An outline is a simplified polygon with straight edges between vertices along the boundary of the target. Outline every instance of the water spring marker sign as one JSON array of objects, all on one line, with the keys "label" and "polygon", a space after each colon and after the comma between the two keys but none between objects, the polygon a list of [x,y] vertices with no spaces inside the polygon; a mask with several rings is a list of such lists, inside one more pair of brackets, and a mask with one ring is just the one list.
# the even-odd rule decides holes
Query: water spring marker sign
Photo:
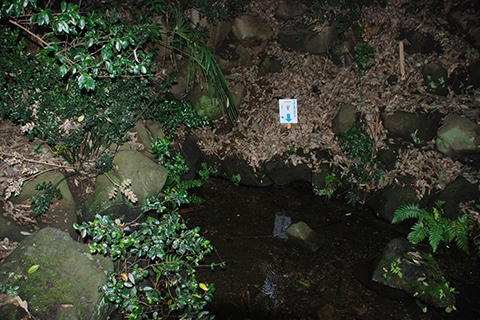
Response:
[{"label": "water spring marker sign", "polygon": [[279,103],[280,123],[282,124],[286,123],[290,127],[291,123],[296,123],[298,122],[297,111],[297,100],[295,99],[279,99]]}]

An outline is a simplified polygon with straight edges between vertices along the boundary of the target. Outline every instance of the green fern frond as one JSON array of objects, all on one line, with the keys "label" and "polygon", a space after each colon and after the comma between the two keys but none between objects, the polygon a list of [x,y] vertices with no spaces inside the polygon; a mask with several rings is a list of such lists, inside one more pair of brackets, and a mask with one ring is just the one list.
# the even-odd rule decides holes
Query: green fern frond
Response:
[{"label": "green fern frond", "polygon": [[199,206],[200,205],[204,203],[204,201],[201,197],[194,195],[190,195],[189,198],[189,200],[191,204]]},{"label": "green fern frond", "polygon": [[432,224],[429,229],[429,242],[433,250],[434,253],[437,249],[439,244],[442,240],[446,240],[444,238],[444,231],[442,225],[439,223],[432,223]]},{"label": "green fern frond", "polygon": [[468,254],[469,254],[468,244],[469,242],[467,235],[468,234],[463,234],[461,235],[457,235],[455,238],[457,245],[459,248]]},{"label": "green fern frond", "polygon": [[426,229],[420,221],[416,221],[418,222],[412,227],[412,232],[408,233],[407,239],[412,243],[417,244],[415,243],[420,243],[427,235],[427,231]]},{"label": "green fern frond", "polygon": [[392,223],[405,220],[407,219],[416,218],[421,218],[423,214],[428,214],[428,213],[425,209],[421,209],[418,204],[406,204],[404,205],[403,205],[395,211],[394,216]]},{"label": "green fern frond", "polygon": [[200,181],[196,180],[186,180],[178,183],[177,182],[176,189],[181,190],[187,190],[196,187],[201,187],[202,185],[202,183]]}]

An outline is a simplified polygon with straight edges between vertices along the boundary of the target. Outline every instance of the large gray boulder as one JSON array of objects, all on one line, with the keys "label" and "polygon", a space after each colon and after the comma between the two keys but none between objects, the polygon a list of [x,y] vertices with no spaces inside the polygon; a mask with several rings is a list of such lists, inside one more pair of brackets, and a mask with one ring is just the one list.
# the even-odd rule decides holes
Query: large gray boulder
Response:
[{"label": "large gray boulder", "polygon": [[[298,52],[307,52],[320,55],[326,55],[334,41],[338,39],[338,33],[335,26],[330,26],[318,31],[317,33],[313,33],[307,30],[297,30],[291,25],[285,25],[279,30],[278,37],[278,43]],[[299,42],[299,35],[305,35],[303,40]]]},{"label": "large gray boulder", "polygon": [[[113,161],[113,169],[108,172],[108,179],[105,175],[101,175],[96,179],[95,193],[85,201],[81,217],[78,219],[84,221],[93,221],[96,214],[104,215],[108,214],[115,218],[124,217],[125,222],[131,221],[138,217],[141,212],[141,208],[144,203],[146,198],[157,195],[161,192],[166,180],[168,172],[165,168],[139,152],[130,150],[118,152]],[[118,191],[115,198],[110,198],[109,195],[114,185],[109,179],[120,185],[124,180],[131,179],[131,184],[130,188],[139,200],[134,204]]]},{"label": "large gray boulder", "polygon": [[269,38],[273,35],[273,31],[268,22],[264,20],[259,16],[241,15],[234,19],[232,27],[232,31],[237,40],[239,40],[242,44],[247,45],[258,45]]},{"label": "large gray boulder", "polygon": [[[58,229],[48,227],[37,232],[26,238],[6,259],[0,267],[0,282],[19,287],[18,292],[19,297],[28,302],[28,310],[36,318],[54,320],[88,320],[107,319],[109,305],[104,303],[98,288],[106,283],[108,271],[114,267],[110,259],[99,255],[91,255],[88,245],[73,241],[69,234]],[[16,320],[23,319],[26,315],[25,311],[12,305],[7,305],[0,309],[0,319],[9,320]],[[39,266],[35,272],[29,272],[33,266]]]},{"label": "large gray boulder", "polygon": [[401,111],[393,113],[382,112],[381,115],[383,124],[390,134],[403,140],[413,143],[418,146],[423,146],[436,136],[440,122],[440,117],[435,114],[418,114]]},{"label": "large gray boulder", "polygon": [[458,115],[451,114],[446,117],[443,125],[440,129],[437,134],[436,146],[438,150],[448,156],[465,158],[463,157],[474,156],[480,154],[480,126],[468,119]]}]

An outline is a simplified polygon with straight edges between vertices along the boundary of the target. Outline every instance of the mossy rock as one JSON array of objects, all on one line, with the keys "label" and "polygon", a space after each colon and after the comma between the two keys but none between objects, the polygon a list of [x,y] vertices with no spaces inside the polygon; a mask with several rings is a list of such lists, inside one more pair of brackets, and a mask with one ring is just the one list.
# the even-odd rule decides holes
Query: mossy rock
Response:
[{"label": "mossy rock", "polygon": [[[107,319],[109,305],[104,303],[98,288],[106,283],[108,271],[114,267],[110,259],[99,255],[91,255],[88,245],[75,242],[67,233],[55,228],[45,228],[28,237],[11,253],[0,267],[0,282],[19,287],[18,292],[19,297],[28,302],[28,309],[31,314],[38,319],[60,320],[88,320]],[[16,320],[23,319],[26,315],[25,311],[12,305],[6,305],[0,309],[0,319]],[[38,264],[38,270],[29,273],[29,269]]]},{"label": "mossy rock", "polygon": [[469,155],[476,155],[480,154],[480,126],[468,119],[461,116],[452,114],[447,116],[442,127],[437,133],[438,137],[436,143],[437,150],[449,156],[456,157],[466,157]]},{"label": "mossy rock", "polygon": [[[110,179],[103,175],[99,176],[96,181],[95,194],[85,201],[82,214],[79,220],[84,221],[93,221],[96,214],[104,215],[108,214],[115,218],[119,218],[124,217],[124,220],[128,222],[134,220],[141,213],[141,208],[144,203],[146,198],[157,195],[161,192],[167,177],[168,172],[164,167],[156,163],[141,153],[132,150],[118,152],[113,161],[113,169],[107,173]],[[119,185],[128,178],[132,181],[130,188],[139,200],[135,203],[132,203],[123,195],[118,191],[116,197],[110,200],[109,194],[114,186],[110,180],[111,179]]]},{"label": "mossy rock", "polygon": [[[41,195],[45,192],[42,190],[36,190],[35,187],[38,183],[45,182],[50,182],[59,189],[63,199],[55,199],[47,211],[38,222],[38,227],[43,228],[49,226],[62,229],[69,232],[70,236],[74,237],[78,236],[76,232],[73,228],[73,224],[77,222],[77,218],[76,205],[66,179],[64,175],[58,170],[44,172],[33,179],[27,182],[23,185],[21,194],[17,197],[13,197],[11,200],[13,204],[27,203],[31,202],[32,197]],[[16,237],[12,237],[8,234],[0,234],[0,236],[6,236],[13,239]]]},{"label": "mossy rock", "polygon": [[203,86],[197,85],[194,88],[187,96],[186,99],[192,101],[194,107],[200,116],[207,116],[209,119],[214,120],[220,118],[223,114],[219,99],[211,95],[208,89],[208,85],[204,83]]},{"label": "mossy rock", "polygon": [[443,276],[443,272],[431,254],[424,253],[417,248],[413,248],[406,238],[396,238],[389,242],[374,269],[373,273],[372,280],[383,284],[390,287],[399,289],[413,295],[417,298],[436,307],[443,308],[450,307],[455,305],[455,298],[448,284]]}]

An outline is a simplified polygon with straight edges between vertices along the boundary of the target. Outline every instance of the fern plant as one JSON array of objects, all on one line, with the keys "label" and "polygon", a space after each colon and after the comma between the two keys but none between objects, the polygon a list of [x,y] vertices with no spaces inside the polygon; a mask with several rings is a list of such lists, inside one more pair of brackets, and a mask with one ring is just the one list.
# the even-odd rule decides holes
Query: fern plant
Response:
[{"label": "fern plant", "polygon": [[467,218],[467,214],[457,217],[454,221],[442,216],[443,211],[440,207],[445,201],[438,201],[432,211],[420,208],[418,204],[405,204],[395,211],[394,216],[393,223],[409,219],[419,219],[412,228],[412,231],[408,234],[407,238],[411,243],[416,244],[422,242],[427,236],[434,253],[436,251],[441,241],[449,243],[454,239],[460,249],[469,254],[468,245],[469,240],[468,238],[469,232],[473,227]]}]

